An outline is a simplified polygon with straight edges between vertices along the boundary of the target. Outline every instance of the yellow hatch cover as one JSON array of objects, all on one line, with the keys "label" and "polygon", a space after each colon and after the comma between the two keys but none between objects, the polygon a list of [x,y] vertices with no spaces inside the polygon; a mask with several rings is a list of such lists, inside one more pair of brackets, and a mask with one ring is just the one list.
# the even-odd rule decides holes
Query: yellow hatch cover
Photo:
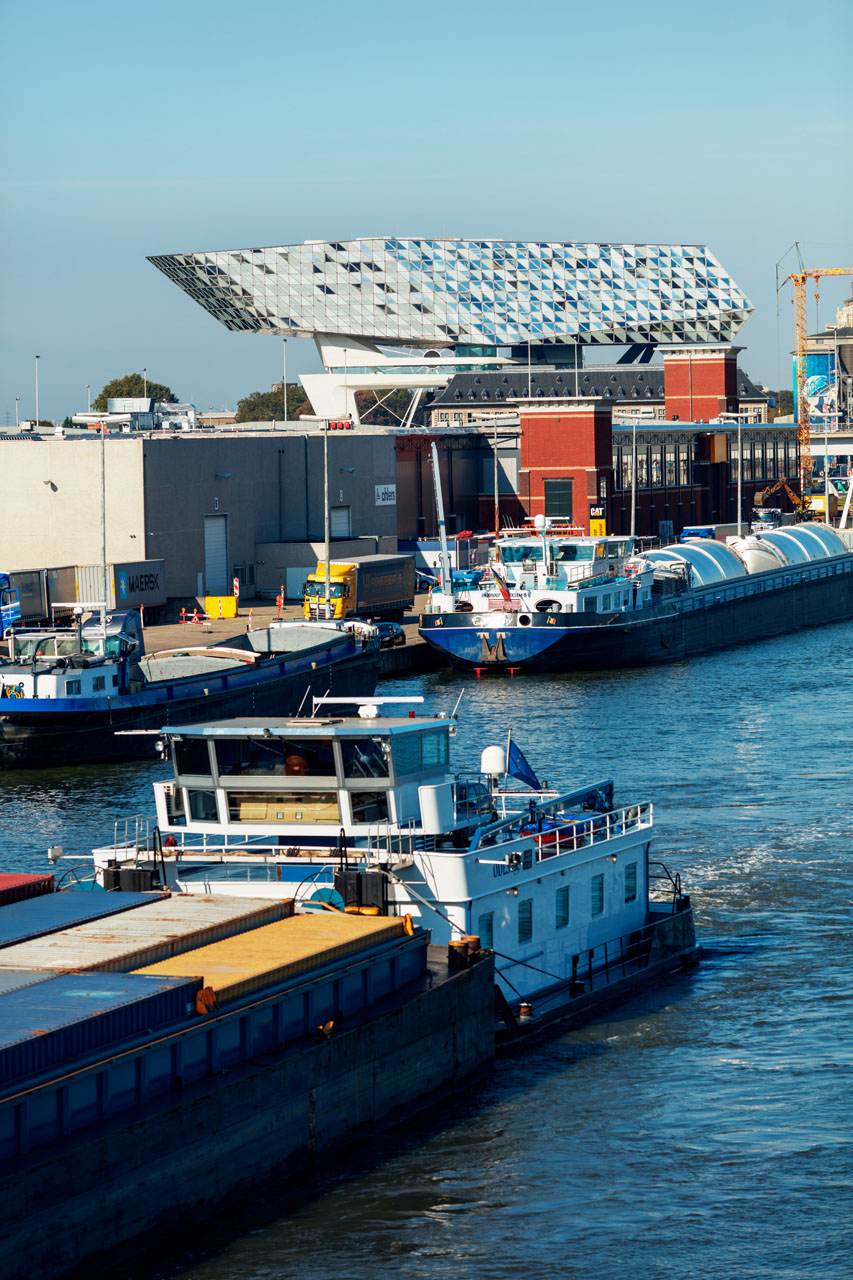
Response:
[{"label": "yellow hatch cover", "polygon": [[134,971],[147,976],[202,977],[205,986],[213,988],[219,1002],[237,998],[265,986],[280,982],[307,970],[325,964],[404,933],[404,922],[401,918],[378,917],[323,912],[297,915],[197,949]]}]

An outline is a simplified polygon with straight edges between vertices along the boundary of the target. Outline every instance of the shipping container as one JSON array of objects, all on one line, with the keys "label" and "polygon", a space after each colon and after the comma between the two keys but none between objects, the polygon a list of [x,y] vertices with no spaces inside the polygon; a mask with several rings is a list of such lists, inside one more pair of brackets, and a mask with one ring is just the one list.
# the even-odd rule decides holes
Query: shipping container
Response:
[{"label": "shipping container", "polygon": [[404,920],[324,913],[298,915],[258,929],[251,933],[193,950],[136,971],[145,976],[203,976],[203,985],[213,988],[220,1005],[254,991],[280,983],[403,934]]},{"label": "shipping container", "polygon": [[[87,970],[106,972],[130,972],[193,949],[269,924],[292,914],[294,905],[290,899],[256,899],[213,896],[176,895],[167,899],[157,899],[142,910],[125,912],[119,917],[93,921],[0,949],[0,966],[54,971]],[[121,896],[117,894],[97,895],[108,898]]]},{"label": "shipping container", "polygon": [[0,995],[41,982],[52,980],[53,975],[49,971],[14,969],[0,969]]},{"label": "shipping container", "polygon": [[52,893],[0,907],[0,965],[7,967],[41,967],[25,964],[19,965],[5,957],[5,950],[14,945],[75,926],[84,922],[121,913],[164,900],[161,894],[90,891],[79,890]]},{"label": "shipping container", "polygon": [[[165,570],[165,560],[158,559],[138,562],[126,562],[107,565],[107,597],[105,604],[108,609],[135,609],[142,605],[147,609],[160,607],[166,603]],[[89,603],[100,602],[103,592],[103,569],[101,564],[76,566],[76,597],[78,601]]]},{"label": "shipping container", "polygon": [[51,874],[44,874],[38,875],[14,873],[0,873],[0,907],[53,892],[55,877]]},{"label": "shipping container", "polygon": [[57,1066],[70,1064],[103,1048],[184,1019],[194,1013],[199,981],[191,978],[146,978],[125,974],[69,974],[0,995],[0,1084],[9,1084]]},{"label": "shipping container", "polygon": [[28,627],[47,620],[48,613],[47,587],[44,570],[15,571],[9,574],[11,585],[18,590],[21,613],[21,626]]}]

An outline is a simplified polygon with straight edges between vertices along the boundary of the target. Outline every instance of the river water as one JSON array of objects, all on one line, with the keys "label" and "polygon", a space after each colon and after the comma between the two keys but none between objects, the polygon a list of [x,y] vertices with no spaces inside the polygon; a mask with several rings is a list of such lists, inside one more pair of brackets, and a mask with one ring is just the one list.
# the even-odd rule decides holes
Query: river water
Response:
[{"label": "river water", "polygon": [[[619,801],[652,800],[656,809],[655,854],[682,875],[694,901],[705,958],[697,970],[498,1068],[482,1088],[440,1116],[370,1142],[360,1159],[348,1160],[298,1198],[276,1194],[203,1232],[178,1255],[158,1260],[152,1274],[184,1280],[383,1280],[508,1280],[519,1276],[728,1280],[841,1280],[851,1275],[851,1124],[853,953],[851,934],[853,624],[841,624],[653,670],[476,681],[445,673],[384,683],[381,693],[424,693],[430,710],[449,710],[464,687],[454,760],[473,768],[483,745],[504,742],[508,727],[540,776],[564,786],[613,776]],[[48,843],[79,853],[111,836],[114,817],[151,811],[150,784],[166,767],[147,763],[0,776],[3,817],[3,869],[45,870]]]}]

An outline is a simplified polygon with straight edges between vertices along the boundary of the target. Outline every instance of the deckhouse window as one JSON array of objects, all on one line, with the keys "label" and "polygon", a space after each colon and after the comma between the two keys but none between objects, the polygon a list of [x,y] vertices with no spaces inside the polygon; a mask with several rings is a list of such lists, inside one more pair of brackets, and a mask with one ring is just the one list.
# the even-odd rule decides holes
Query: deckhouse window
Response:
[{"label": "deckhouse window", "polygon": [[520,945],[531,941],[533,937],[533,926],[532,899],[526,899],[520,901],[518,905],[518,941]]},{"label": "deckhouse window", "polygon": [[201,790],[192,790],[188,790],[189,812],[192,820],[203,822],[218,822],[218,815],[215,791]]},{"label": "deckhouse window", "polygon": [[344,776],[348,779],[375,778],[387,778],[389,774],[388,753],[388,740],[379,738],[341,738],[341,749],[343,758]]},{"label": "deckhouse window", "polygon": [[386,791],[376,792],[351,792],[351,799],[353,819],[353,823],[371,823],[388,821],[388,797]]},{"label": "deckhouse window", "polygon": [[477,925],[477,933],[480,938],[481,947],[489,950],[493,949],[494,941],[494,931],[493,926],[494,922],[493,911],[479,915]]},{"label": "deckhouse window", "polygon": [[297,823],[333,823],[339,825],[340,813],[337,795],[333,792],[299,792],[228,791],[227,796],[229,822],[236,823],[290,824]]},{"label": "deckhouse window", "polygon": [[604,878],[603,874],[592,876],[591,883],[591,915],[595,916],[603,913],[604,907]]},{"label": "deckhouse window", "polygon": [[637,894],[637,863],[627,864],[625,868],[625,903],[636,900]]},{"label": "deckhouse window", "polygon": [[181,775],[210,776],[211,770],[207,739],[203,737],[175,738],[173,744],[175,767],[176,773]]},{"label": "deckhouse window", "polygon": [[555,901],[555,927],[558,929],[567,927],[570,919],[570,886],[561,886],[556,890]]},{"label": "deckhouse window", "polygon": [[216,744],[217,765],[220,775],[300,777],[334,778],[335,766],[331,740],[313,739],[300,741],[282,737],[219,739]]}]

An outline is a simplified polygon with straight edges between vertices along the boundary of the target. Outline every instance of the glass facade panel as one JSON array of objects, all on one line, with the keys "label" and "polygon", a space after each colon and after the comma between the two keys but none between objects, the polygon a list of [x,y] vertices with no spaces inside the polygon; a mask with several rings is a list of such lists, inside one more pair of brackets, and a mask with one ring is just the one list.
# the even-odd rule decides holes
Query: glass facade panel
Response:
[{"label": "glass facade panel", "polygon": [[545,479],[544,483],[545,513],[546,517],[570,520],[573,518],[572,499],[572,479]]}]

